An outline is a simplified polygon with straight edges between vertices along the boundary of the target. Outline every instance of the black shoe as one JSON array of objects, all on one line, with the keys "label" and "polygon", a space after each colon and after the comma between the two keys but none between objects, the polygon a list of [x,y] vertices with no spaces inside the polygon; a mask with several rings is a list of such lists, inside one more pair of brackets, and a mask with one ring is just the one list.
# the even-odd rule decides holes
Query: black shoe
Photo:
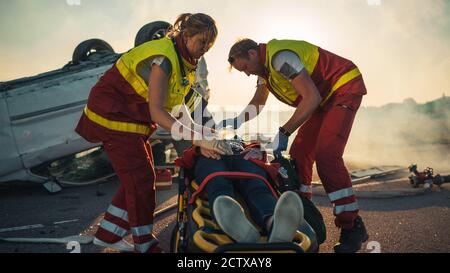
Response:
[{"label": "black shoe", "polygon": [[369,237],[361,217],[359,216],[355,219],[353,228],[348,230],[344,229],[341,230],[341,234],[340,236],[339,243],[334,246],[335,253],[354,253],[360,250],[362,246],[362,243],[367,241]]}]

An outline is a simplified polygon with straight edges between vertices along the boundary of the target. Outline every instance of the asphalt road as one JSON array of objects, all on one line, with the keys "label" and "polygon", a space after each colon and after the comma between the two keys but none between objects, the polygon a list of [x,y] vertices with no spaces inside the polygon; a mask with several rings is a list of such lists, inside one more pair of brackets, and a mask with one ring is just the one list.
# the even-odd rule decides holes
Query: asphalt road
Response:
[{"label": "asphalt road", "polygon": [[[82,187],[67,188],[58,194],[50,195],[41,186],[30,183],[16,183],[0,186],[0,237],[48,237],[55,238],[81,234],[94,234],[96,227],[108,205],[119,183],[115,177],[104,183]],[[434,190],[426,194],[415,196],[378,199],[360,199],[361,214],[366,224],[370,237],[369,241],[375,241],[370,245],[379,245],[382,253],[437,252],[450,252],[450,189],[448,185],[439,190]],[[67,249],[65,244],[46,244],[10,243],[0,242],[0,253],[67,253],[72,250]],[[339,232],[334,225],[331,206],[326,197],[316,196],[313,200],[323,214],[328,230],[328,239],[320,248],[320,252],[332,252],[332,248],[339,238]],[[171,210],[156,218],[154,230],[164,249],[168,250],[169,246],[170,233],[174,225],[175,211]],[[158,209],[176,201],[176,189],[169,191],[162,191],[157,194]],[[91,244],[81,246],[81,253],[115,252],[110,249],[104,249]],[[372,252],[368,245],[364,245],[361,252]]]}]

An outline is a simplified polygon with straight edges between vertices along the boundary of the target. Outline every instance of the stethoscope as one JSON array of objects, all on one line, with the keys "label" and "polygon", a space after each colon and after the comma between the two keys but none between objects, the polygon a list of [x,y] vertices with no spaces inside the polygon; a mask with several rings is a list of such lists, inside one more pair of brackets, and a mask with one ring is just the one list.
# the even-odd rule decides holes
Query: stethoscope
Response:
[{"label": "stethoscope", "polygon": [[186,76],[186,73],[184,68],[183,61],[177,47],[177,44],[174,38],[172,38],[172,43],[173,41],[174,46],[177,56],[179,64],[179,66],[181,73],[181,77],[182,77],[181,81],[181,85],[185,87],[189,85],[189,82]]}]

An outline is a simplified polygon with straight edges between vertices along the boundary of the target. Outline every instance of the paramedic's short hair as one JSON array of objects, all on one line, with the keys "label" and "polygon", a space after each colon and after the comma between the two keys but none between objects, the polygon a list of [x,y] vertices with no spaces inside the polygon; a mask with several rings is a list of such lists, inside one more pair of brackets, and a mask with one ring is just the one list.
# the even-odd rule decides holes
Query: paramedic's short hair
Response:
[{"label": "paramedic's short hair", "polygon": [[248,59],[249,57],[248,50],[253,49],[258,50],[258,44],[254,41],[250,39],[246,38],[237,41],[231,48],[229,54],[228,61],[230,65],[234,63],[234,61],[238,58],[243,58]]}]

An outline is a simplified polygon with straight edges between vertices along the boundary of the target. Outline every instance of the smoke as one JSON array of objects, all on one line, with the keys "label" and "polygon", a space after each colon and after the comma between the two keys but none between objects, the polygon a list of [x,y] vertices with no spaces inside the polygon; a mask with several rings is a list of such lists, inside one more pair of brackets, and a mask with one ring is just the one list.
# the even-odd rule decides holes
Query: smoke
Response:
[{"label": "smoke", "polygon": [[[447,75],[450,71],[450,56],[444,52],[450,52],[450,16],[448,16],[450,9],[450,2],[443,0],[424,1],[413,0],[409,1],[382,1],[375,20],[369,19],[371,26],[367,27],[367,34],[364,39],[364,45],[355,48],[358,52],[355,58],[361,61],[362,70],[370,93],[365,99],[365,105],[383,105],[389,102],[400,102],[409,97],[413,97],[418,102],[426,102],[450,90],[450,82]],[[375,28],[372,24],[376,24]]]},{"label": "smoke", "polygon": [[414,100],[409,99],[400,104],[390,104],[380,107],[363,107],[358,111],[347,147],[345,157],[346,161],[369,165],[398,165],[406,167],[413,163],[417,163],[419,168],[431,167],[442,172],[450,172],[450,97],[445,97],[425,104],[416,104]]}]

